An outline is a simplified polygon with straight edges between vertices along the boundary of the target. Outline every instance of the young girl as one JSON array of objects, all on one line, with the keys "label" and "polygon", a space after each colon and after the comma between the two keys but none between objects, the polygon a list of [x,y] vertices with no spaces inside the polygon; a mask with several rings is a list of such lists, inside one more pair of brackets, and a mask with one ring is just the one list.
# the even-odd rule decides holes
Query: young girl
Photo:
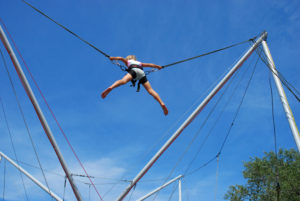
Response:
[{"label": "young girl", "polygon": [[139,81],[144,87],[150,95],[151,95],[158,101],[162,108],[165,115],[169,114],[168,113],[168,110],[164,103],[161,99],[157,92],[154,91],[151,86],[143,70],[143,67],[150,67],[159,69],[163,68],[161,66],[149,63],[142,63],[136,60],[136,58],[134,55],[130,55],[125,58],[119,57],[110,57],[110,60],[119,60],[123,62],[128,68],[128,72],[122,79],[118,80],[105,90],[103,91],[101,95],[103,99],[115,88],[125,84],[130,81],[132,80]]}]

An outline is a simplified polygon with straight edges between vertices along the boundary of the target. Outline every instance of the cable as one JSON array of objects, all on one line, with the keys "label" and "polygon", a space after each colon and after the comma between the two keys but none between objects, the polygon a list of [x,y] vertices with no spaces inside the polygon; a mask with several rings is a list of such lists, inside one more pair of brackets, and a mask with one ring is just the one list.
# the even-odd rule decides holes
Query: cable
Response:
[{"label": "cable", "polygon": [[184,114],[179,117],[176,121],[160,138],[150,149],[145,152],[144,156],[145,156],[149,153],[166,137],[169,132],[170,131],[175,128],[175,124],[176,125],[181,121],[182,121],[185,116],[192,111],[192,110],[199,102],[199,101],[203,99],[205,95],[206,94],[212,90],[217,84],[228,72],[228,70],[224,72],[223,73],[213,84],[211,84],[202,95],[198,98],[194,102],[184,113]]},{"label": "cable", "polygon": [[64,184],[63,197],[63,201],[65,201],[65,194],[66,188],[67,182],[66,184],[67,178],[65,175]]},{"label": "cable", "polygon": [[44,172],[41,162],[38,155],[37,150],[35,145],[28,125],[22,108],[20,102],[11,76],[8,69],[7,64],[5,60],[4,56],[0,48],[0,52],[6,71],[11,85],[18,107],[18,108],[20,112],[24,123],[32,146],[37,160],[41,171],[45,182],[48,189],[48,192],[51,198],[51,200],[53,200],[53,196],[52,198],[51,193],[49,185]]},{"label": "cable", "polygon": [[[201,125],[197,132],[196,132],[194,136],[190,142],[187,146],[184,151],[179,158],[176,163],[173,167],[166,179],[165,178],[164,183],[169,179],[175,170],[178,166],[181,161],[182,161],[184,157],[187,153],[188,151],[191,147],[194,142],[198,137],[200,133],[200,132],[205,125],[209,119],[210,117],[213,113],[216,107],[220,101],[224,94],[226,90],[230,84],[228,84],[224,91],[215,104],[206,117],[204,121]],[[158,196],[159,192],[158,192],[153,200]],[[230,81],[231,84],[232,80],[232,78]]]},{"label": "cable", "polygon": [[[233,96],[232,94],[229,99],[221,111],[221,112],[218,116],[218,117],[213,124],[213,125],[209,131],[200,145],[196,153],[191,161],[188,165],[185,171],[184,175],[188,172],[191,166],[198,156],[204,145],[208,139],[208,138],[211,134],[213,130],[217,124],[226,108],[228,105],[230,101]],[[218,102],[222,99],[221,98],[225,93],[233,81],[234,77],[232,77],[232,78],[222,94],[219,99]],[[240,83],[242,79],[241,79],[237,82]],[[236,87],[240,84],[237,84],[235,88],[238,88]],[[234,74],[235,77],[238,74]],[[198,131],[199,133],[201,129],[199,129]],[[244,75],[241,77],[244,77],[245,73]]]},{"label": "cable", "polygon": [[200,55],[185,59],[172,63],[165,65],[161,66],[164,68],[174,65],[185,62],[201,57],[205,56],[221,51],[237,46],[248,42],[250,41],[254,41],[255,40],[257,36],[254,37],[245,41],[240,42],[232,45],[228,46],[215,50],[205,53],[204,53]]},{"label": "cable", "polygon": [[[170,172],[168,176],[165,180],[165,182],[169,179],[172,174],[177,166],[179,165],[180,161],[182,161],[183,158],[187,152],[190,148],[192,144],[198,136],[201,130],[208,120],[210,116],[213,112],[216,107],[220,101],[222,97],[225,93],[228,88],[231,84],[233,79],[230,79],[230,81],[228,85],[226,87],[222,94],[219,98],[215,105],[214,105],[212,109],[207,116],[205,120],[202,124],[200,128],[196,134],[187,147],[183,153],[180,157],[177,162],[173,168]],[[213,161],[218,155],[209,160],[209,163]],[[157,193],[154,199],[158,196],[159,193]],[[187,171],[186,171],[184,175],[185,175]],[[205,166],[208,165],[207,163]],[[236,75],[235,73],[234,76]]]},{"label": "cable", "polygon": [[[212,108],[209,112],[205,119],[191,141],[187,146],[185,149],[185,150],[181,155],[176,163],[170,172],[168,176],[164,181],[164,183],[170,178],[172,174],[175,170],[176,168],[182,160],[198,136],[199,136],[200,132],[207,122],[217,106],[221,100],[223,96],[231,84],[232,84],[233,79],[234,78],[230,79],[228,84],[226,86],[224,90]],[[159,193],[157,193],[154,199],[158,196]],[[206,136],[206,140],[207,138],[209,136]],[[201,144],[204,145],[205,142]],[[236,76],[236,74],[232,75],[235,76]],[[186,172],[187,171],[185,171],[184,176]],[[192,163],[188,164],[191,165],[191,164]],[[225,72],[224,74],[226,74]],[[188,168],[187,169],[188,171]]]},{"label": "cable", "polygon": [[6,181],[6,160],[4,160],[4,167],[3,176],[4,174],[3,179],[3,196],[2,194],[3,201],[5,200],[5,195]]},{"label": "cable", "polygon": [[202,165],[190,172],[186,174],[185,173],[185,177],[189,176],[193,174],[201,169],[205,167],[211,163],[216,159],[217,159],[218,155],[217,155],[213,157],[206,162]]},{"label": "cable", "polygon": [[271,71],[269,74],[269,85],[270,89],[271,103],[272,117],[273,129],[274,145],[274,150],[277,158],[278,155],[277,146],[276,126],[275,125],[274,108],[274,101],[273,92],[271,80]]},{"label": "cable", "polygon": [[[0,96],[0,100],[2,108],[2,112],[3,112],[6,125],[10,138],[11,143],[14,154],[16,159],[17,159],[17,156],[15,147],[13,141],[12,135],[8,122],[4,108],[3,101],[2,103],[2,99]],[[20,171],[18,171],[20,175],[22,182],[23,187],[25,194],[26,200],[28,201],[28,197],[26,189],[25,184],[21,171],[18,169]],[[15,161],[18,163],[18,160]]]},{"label": "cable", "polygon": [[7,33],[19,55],[23,62],[30,76],[38,90],[42,97],[51,114],[59,128],[64,137],[68,144],[72,152],[76,158],[80,165],[83,170],[93,186],[100,199],[101,200],[103,201],[101,196],[96,187],[93,183],[82,163],[79,158],[70,142],[67,137],[64,131],[58,121],[55,115],[47,101],[39,86],[35,80],[28,66],[19,50],[16,45],[12,37],[6,27],[2,20],[0,18],[0,20],[4,27]]},{"label": "cable", "polygon": [[217,163],[216,178],[215,193],[214,197],[214,201],[216,201],[217,196],[218,184],[219,170],[219,158],[220,160],[219,156],[221,155],[218,155],[217,159]]},{"label": "cable", "polygon": [[219,153],[220,155],[222,151],[228,138],[235,121],[238,115],[243,102],[249,87],[251,82],[256,69],[259,58],[258,58],[256,62],[252,73],[250,77],[245,90],[240,103],[234,116],[233,120],[227,133],[225,138],[219,151]]},{"label": "cable", "polygon": [[103,198],[113,190],[119,183],[116,183],[114,184],[103,194]]},{"label": "cable", "polygon": [[168,201],[172,201],[171,200],[174,194],[178,187],[178,184],[177,186],[175,182],[173,185],[173,189],[169,197]]},{"label": "cable", "polygon": [[[220,115],[219,113],[218,117],[213,124],[213,125],[207,134],[202,142],[193,158],[187,167],[184,173],[184,175],[187,174],[193,163],[196,159],[202,149],[208,138],[211,134],[213,130],[216,126],[224,112],[234,96],[233,96],[235,92],[240,85],[241,81],[243,80],[247,73],[249,68],[252,63],[250,62],[248,66],[245,71],[237,82],[232,92],[229,96],[229,98],[222,109],[221,110]],[[232,76],[235,76],[231,78],[229,83],[226,87],[223,93],[220,97],[219,99],[223,96],[229,87],[232,83],[235,77],[239,71]],[[217,157],[216,155],[214,158]],[[200,132],[200,131],[201,130],[197,131]],[[221,100],[217,100],[219,101]]]},{"label": "cable", "polygon": [[224,140],[219,151],[216,156],[213,157],[201,166],[188,173],[185,174],[185,176],[189,176],[193,174],[198,171],[204,167],[206,167],[208,165],[220,156],[227,140],[228,140],[228,137],[231,132],[231,130],[237,117],[244,99],[247,92],[252,79],[255,71],[256,69],[257,64],[259,57],[256,62],[252,73],[250,77],[243,95],[240,103],[235,114],[232,122],[228,130]]},{"label": "cable", "polygon": [[89,185],[89,194],[88,198],[89,196],[89,201],[90,201],[90,196],[91,188],[90,190],[91,185],[89,183],[88,187]]},{"label": "cable", "polygon": [[106,57],[109,58],[110,56],[104,52],[99,49],[95,46],[72,31],[56,21],[51,18],[43,12],[32,5],[24,0],[22,0],[23,2],[39,13],[56,24],[57,25],[59,26],[74,36],[88,45]]},{"label": "cable", "polygon": [[[258,54],[262,61],[274,75],[278,77],[280,80],[286,87],[294,96],[298,101],[299,102],[300,102],[300,98],[297,95],[297,94],[300,95],[299,91],[291,84],[287,81],[284,77],[276,68],[272,68],[270,65],[270,60],[268,58],[264,57],[259,53],[258,53],[256,49],[257,54]],[[258,47],[261,49],[263,49],[260,46]]]},{"label": "cable", "polygon": [[278,162],[278,158],[277,143],[276,128],[275,124],[274,109],[274,101],[272,85],[271,80],[271,72],[269,72],[269,78],[270,94],[271,98],[272,114],[273,131],[274,143],[274,149],[276,161],[275,165],[276,183],[276,191],[277,201],[281,200],[280,199],[280,188],[279,177]]},{"label": "cable", "polygon": [[131,192],[130,196],[129,197],[128,201],[131,201],[131,199],[133,195],[134,191],[135,193],[136,185]]}]

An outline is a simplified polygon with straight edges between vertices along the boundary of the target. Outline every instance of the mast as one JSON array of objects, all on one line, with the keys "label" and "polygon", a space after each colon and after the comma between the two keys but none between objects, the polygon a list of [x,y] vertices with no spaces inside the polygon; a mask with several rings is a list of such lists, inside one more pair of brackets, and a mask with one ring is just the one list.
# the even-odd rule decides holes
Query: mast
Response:
[{"label": "mast", "polygon": [[291,110],[285,93],[280,80],[278,77],[278,74],[272,57],[265,38],[262,42],[263,49],[268,61],[269,66],[271,69],[274,80],[280,97],[286,116],[294,138],[296,144],[299,152],[300,154],[300,136],[299,131],[296,124],[293,114]]},{"label": "mast", "polygon": [[179,184],[178,182],[179,192],[179,201],[181,201],[181,179],[183,176],[184,175],[180,175],[175,178],[171,180],[159,187],[154,190],[141,198],[140,198],[137,200],[135,201],[142,201],[146,199],[152,195],[166,187],[171,184],[177,180],[178,180]]},{"label": "mast", "polygon": [[178,200],[181,201],[182,201],[182,184],[181,179],[179,179],[178,184],[178,196],[179,196]]},{"label": "mast", "polygon": [[66,163],[57,144],[50,128],[39,105],[26,77],[10,44],[2,28],[2,26],[0,26],[0,38],[6,49],[12,61],[24,88],[31,102],[32,103],[38,117],[47,136],[55,152],[68,179],[74,193],[78,201],[83,201],[79,192],[74,182]]},{"label": "mast", "polygon": [[122,201],[130,191],[136,184],[147,172],[158,159],[168,148],[176,139],[182,132],[194,119],[202,110],[208,103],[217,93],[225,84],[231,77],[242,65],[248,58],[258,46],[267,35],[268,34],[264,31],[255,43],[254,43],[244,55],[235,65],[225,76],[220,82],[203,101],[193,112],[178,129],[169,139],[163,146],[152,158],[148,163],[133,180],[131,183],[119,197],[116,201]]}]

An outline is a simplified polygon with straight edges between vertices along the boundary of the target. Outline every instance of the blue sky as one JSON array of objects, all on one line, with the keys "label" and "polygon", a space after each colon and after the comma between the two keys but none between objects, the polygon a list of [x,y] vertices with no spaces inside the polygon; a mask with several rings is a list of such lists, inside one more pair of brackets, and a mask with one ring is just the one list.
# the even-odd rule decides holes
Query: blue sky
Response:
[{"label": "blue sky", "polygon": [[[169,110],[169,115],[165,117],[160,107],[150,95],[143,89],[138,93],[128,85],[116,89],[104,100],[100,98],[101,92],[116,80],[121,78],[124,74],[106,58],[18,0],[0,0],[0,17],[4,21],[41,89],[79,157],[94,181],[104,200],[114,200],[129,184],[121,180],[132,180],[148,161],[204,98],[220,78],[249,47],[249,43],[219,53],[167,68],[152,74],[148,78],[153,88],[159,93]],[[126,56],[133,53],[140,61],[163,65],[252,38],[265,30],[269,33],[267,42],[278,70],[299,90],[300,4],[297,0],[283,1],[259,0],[198,1],[194,0],[158,1],[133,0],[123,1],[85,0],[45,1],[32,0],[28,1],[111,56]],[[257,57],[254,53],[240,70],[218,106],[178,165],[174,168],[223,91],[219,94],[182,134],[138,184],[130,200],[135,200],[163,183],[168,177],[170,179],[184,173],[188,165],[215,123],[216,119],[220,118],[195,161],[191,166],[191,170],[198,168],[218,152],[243,94]],[[238,116],[220,158],[218,183],[216,200],[221,201],[229,186],[244,183],[242,175],[243,163],[256,156],[261,157],[265,151],[274,151],[274,145],[270,93],[268,81],[269,75],[266,66],[259,61],[252,81]],[[64,181],[63,172],[46,136],[20,83],[2,43],[0,47],[4,53],[14,83],[50,187],[55,192],[62,197],[64,193]],[[25,163],[21,165],[45,184],[37,162],[2,61],[0,61],[0,94],[7,116],[19,160]],[[210,165],[183,179],[183,200],[214,200],[217,164],[215,160]],[[29,79],[38,100],[72,173],[84,174],[54,121],[33,82]],[[274,100],[278,147],[287,149],[296,147],[277,93],[273,87],[275,93]],[[7,163],[5,200],[26,200],[17,170]],[[0,121],[1,138],[0,143],[0,151],[14,159],[14,155],[2,111]],[[51,200],[51,198],[26,178],[24,180],[29,200]],[[99,200],[94,190],[87,185],[88,180],[79,177],[75,179],[84,200]],[[298,125],[300,117],[299,103],[286,89],[286,94]],[[170,186],[157,195],[156,200],[168,200],[175,186]],[[4,162],[0,162],[0,199],[3,195]],[[65,195],[66,200],[75,200],[68,184]],[[178,200],[176,191],[171,200]],[[21,62],[27,76],[30,76]],[[238,83],[244,73],[245,77]],[[236,85],[240,86],[234,91]],[[226,104],[231,96],[231,101]]]}]

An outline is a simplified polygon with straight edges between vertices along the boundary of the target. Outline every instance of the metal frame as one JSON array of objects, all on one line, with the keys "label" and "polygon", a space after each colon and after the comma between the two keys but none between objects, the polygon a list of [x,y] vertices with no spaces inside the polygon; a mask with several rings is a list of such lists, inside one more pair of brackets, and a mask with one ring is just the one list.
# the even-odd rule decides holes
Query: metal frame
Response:
[{"label": "metal frame", "polygon": [[178,182],[179,192],[179,201],[181,201],[181,180],[183,176],[184,175],[180,175],[175,178],[166,183],[152,191],[141,198],[140,198],[137,200],[135,201],[142,201],[146,199],[152,195],[166,187],[172,183],[178,180],[179,184]]},{"label": "metal frame", "polygon": [[63,199],[62,199],[58,196],[45,186],[29,173],[20,166],[7,156],[4,153],[0,152],[0,160],[1,162],[1,157],[3,157],[5,159],[14,166],[21,172],[25,175],[31,180],[35,183],[43,190],[51,196],[56,200],[59,201],[63,201]]},{"label": "metal frame", "polygon": [[296,124],[293,114],[291,110],[286,96],[280,80],[278,76],[276,68],[274,62],[267,44],[266,40],[263,40],[262,43],[263,48],[264,52],[268,59],[268,64],[271,70],[272,70],[272,74],[277,88],[283,107],[284,110],[290,127],[295,141],[299,152],[300,154],[300,136],[299,131]]},{"label": "metal frame", "polygon": [[24,73],[14,52],[2,28],[2,26],[0,26],[0,38],[4,45],[12,61],[24,88],[31,102],[32,103],[38,117],[47,136],[57,156],[66,175],[68,179],[74,193],[78,201],[82,201],[81,195],[80,194],[75,184],[65,161],[62,154],[49,126],[36,98]]},{"label": "metal frame", "polygon": [[130,191],[136,184],[146,173],[158,159],[168,148],[176,139],[182,132],[194,119],[202,110],[208,103],[225,84],[231,77],[242,65],[254,51],[263,40],[267,37],[267,33],[263,32],[259,38],[257,40],[249,49],[244,55],[235,65],[225,76],[220,82],[203,101],[192,113],[178,129],[156,154],[153,157],[148,163],[133,180],[132,182],[125,190],[117,199],[117,201],[122,201]]}]

